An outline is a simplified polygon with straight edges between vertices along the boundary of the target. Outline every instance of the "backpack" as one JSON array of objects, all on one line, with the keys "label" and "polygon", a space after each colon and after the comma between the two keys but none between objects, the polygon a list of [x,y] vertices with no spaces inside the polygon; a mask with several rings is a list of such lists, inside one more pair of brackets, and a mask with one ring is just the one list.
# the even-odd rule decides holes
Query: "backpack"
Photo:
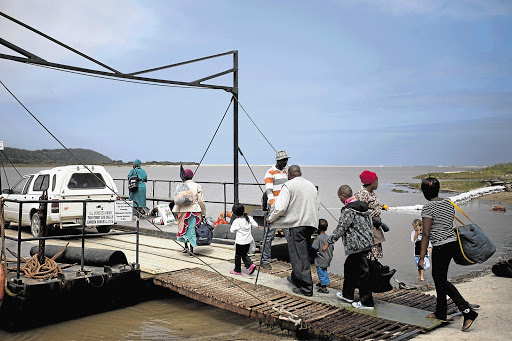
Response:
[{"label": "backpack", "polygon": [[196,242],[198,246],[202,246],[209,245],[212,243],[213,235],[213,229],[208,223],[204,217],[199,227],[196,228]]},{"label": "backpack", "polygon": [[128,187],[130,192],[134,192],[138,191],[139,185],[139,178],[137,173],[135,170],[135,175],[132,175],[128,180]]},{"label": "backpack", "polygon": [[184,182],[183,184],[178,185],[176,189],[176,194],[174,197],[174,204],[177,205],[188,205],[193,203],[194,202],[193,193]]}]

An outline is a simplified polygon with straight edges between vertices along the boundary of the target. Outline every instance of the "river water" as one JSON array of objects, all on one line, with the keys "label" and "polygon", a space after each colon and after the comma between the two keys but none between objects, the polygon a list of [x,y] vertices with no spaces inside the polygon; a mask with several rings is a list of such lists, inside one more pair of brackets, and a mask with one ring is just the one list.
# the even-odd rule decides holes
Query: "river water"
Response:
[{"label": "river water", "polygon": [[[240,316],[178,296],[144,302],[134,306],[18,333],[0,332],[0,339],[25,340],[138,340],[180,340],[184,339],[197,340],[276,340],[293,340],[294,335],[264,327],[260,328],[258,324]],[[420,191],[399,187],[404,193],[393,192],[398,183],[417,182],[414,176],[431,172],[450,172],[467,170],[469,167],[396,167],[302,166],[303,176],[318,186],[320,199],[324,207],[320,209],[319,217],[327,219],[329,224],[328,233],[335,228],[341,205],[336,193],[340,185],[349,184],[355,192],[360,186],[359,175],[365,168],[376,172],[379,178],[379,187],[376,193],[381,204],[392,206],[407,206],[427,203]],[[420,211],[402,212],[389,210],[382,213],[382,218],[391,228],[385,236],[383,263],[398,270],[394,278],[412,285],[419,285],[413,254],[413,245],[410,240],[413,219],[420,217]],[[496,262],[500,256],[509,251],[512,237],[512,206],[506,204],[507,212],[495,212],[490,209],[498,203],[486,199],[461,204],[462,209],[484,230],[497,247],[497,253],[485,264],[463,267],[452,263],[449,274],[450,278],[470,272],[481,270]],[[233,170],[232,166],[200,166],[194,179],[199,182],[233,182]],[[149,180],[179,180],[179,167],[174,166],[158,167],[144,167]],[[264,175],[269,166],[254,166],[251,173],[248,167],[240,166],[240,183],[263,182]],[[262,192],[256,185],[240,185],[240,202],[259,204]],[[342,241],[335,245],[334,259],[328,271],[343,274],[344,251]],[[203,184],[205,200],[222,201],[224,197],[223,185],[213,184]],[[151,181],[147,185],[148,196],[166,197],[175,188],[163,182],[156,182],[155,189]],[[130,167],[106,167],[114,179],[126,178]],[[207,204],[207,215],[215,219],[223,209],[222,204]],[[19,177],[14,169],[6,168],[8,180],[11,186]],[[22,174],[34,173],[42,169],[24,167],[17,170]],[[233,185],[226,185],[227,199],[232,200]],[[432,282],[431,269],[427,269],[425,276],[427,282]],[[7,181],[2,173],[2,186],[7,188]],[[122,183],[117,181],[118,190],[122,194]],[[442,198],[455,194],[441,194]],[[190,166],[193,171],[197,166]]]}]

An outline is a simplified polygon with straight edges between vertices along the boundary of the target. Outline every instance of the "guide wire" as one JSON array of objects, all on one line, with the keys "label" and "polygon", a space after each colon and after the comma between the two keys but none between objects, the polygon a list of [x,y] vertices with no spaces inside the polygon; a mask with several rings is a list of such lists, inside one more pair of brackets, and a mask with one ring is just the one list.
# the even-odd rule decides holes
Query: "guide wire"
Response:
[{"label": "guide wire", "polygon": [[197,172],[197,171],[205,157],[219,129],[230,107],[233,102],[233,97],[235,96],[232,96],[230,100],[229,104],[216,130],[201,159],[194,172],[194,176]]},{"label": "guide wire", "polygon": [[245,109],[239,101],[235,94],[233,96],[236,100],[238,104],[242,109],[253,124],[263,137],[272,148],[275,152],[278,152],[259,128]]},{"label": "guide wire", "polygon": [[253,171],[251,166],[249,164],[247,160],[242,152],[242,151],[239,146],[238,150],[240,154],[241,154],[245,161],[255,180],[258,185],[258,188],[263,192],[261,193],[265,192],[263,191],[258,183],[258,180],[255,175]]},{"label": "guide wire", "polygon": [[[21,178],[22,176],[15,166],[14,165],[7,156],[3,150],[1,151],[4,156],[16,171],[19,175]],[[5,168],[4,171],[5,173]],[[7,178],[7,175],[6,176]]]},{"label": "guide wire", "polygon": [[7,182],[7,186],[8,184],[7,188],[10,188],[9,180],[8,179],[5,168],[3,164],[3,163],[1,164],[4,174],[5,178]]}]

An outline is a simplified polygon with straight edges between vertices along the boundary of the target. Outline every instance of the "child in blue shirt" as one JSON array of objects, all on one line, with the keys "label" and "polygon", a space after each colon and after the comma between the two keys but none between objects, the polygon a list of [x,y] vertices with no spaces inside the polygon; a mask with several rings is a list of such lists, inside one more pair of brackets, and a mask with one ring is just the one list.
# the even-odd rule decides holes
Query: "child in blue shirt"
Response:
[{"label": "child in blue shirt", "polygon": [[318,232],[318,236],[314,240],[312,244],[312,248],[317,251],[315,259],[315,264],[317,271],[319,282],[317,285],[320,289],[316,290],[320,293],[329,293],[326,287],[330,282],[329,275],[327,269],[330,265],[333,255],[334,245],[330,244],[326,251],[322,252],[323,247],[327,242],[328,236],[326,232],[328,226],[328,222],[324,219],[319,219]]}]

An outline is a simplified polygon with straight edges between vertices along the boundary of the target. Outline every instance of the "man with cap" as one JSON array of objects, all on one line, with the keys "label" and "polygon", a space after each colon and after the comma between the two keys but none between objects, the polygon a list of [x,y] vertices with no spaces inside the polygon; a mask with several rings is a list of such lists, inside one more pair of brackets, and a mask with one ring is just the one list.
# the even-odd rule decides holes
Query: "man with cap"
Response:
[{"label": "man with cap", "polygon": [[[284,149],[276,152],[276,164],[273,166],[266,172],[264,181],[265,185],[265,193],[267,197],[267,214],[269,214],[280,192],[283,185],[288,179],[288,175],[286,167],[289,157]],[[263,244],[264,242],[264,247],[262,257],[261,267],[271,269],[270,261],[271,259],[271,245],[275,235],[275,228],[266,228],[265,230]]]},{"label": "man with cap", "polygon": [[373,223],[374,240],[375,244],[367,255],[370,260],[376,260],[379,258],[383,258],[383,249],[381,243],[385,241],[383,227],[387,229],[387,225],[382,223],[380,216],[382,208],[374,191],[378,188],[378,179],[377,174],[368,170],[364,170],[359,176],[363,186],[353,195],[356,199],[367,203]]},{"label": "man with cap", "polygon": [[313,285],[309,253],[309,249],[311,246],[311,236],[318,225],[318,212],[320,205],[317,190],[313,183],[303,178],[299,165],[293,165],[289,167],[288,176],[289,181],[283,185],[281,193],[276,200],[273,208],[270,214],[266,220],[267,224],[277,222],[284,231],[287,241],[290,260],[292,271],[287,280],[294,285],[293,292],[307,296],[313,296]]}]

